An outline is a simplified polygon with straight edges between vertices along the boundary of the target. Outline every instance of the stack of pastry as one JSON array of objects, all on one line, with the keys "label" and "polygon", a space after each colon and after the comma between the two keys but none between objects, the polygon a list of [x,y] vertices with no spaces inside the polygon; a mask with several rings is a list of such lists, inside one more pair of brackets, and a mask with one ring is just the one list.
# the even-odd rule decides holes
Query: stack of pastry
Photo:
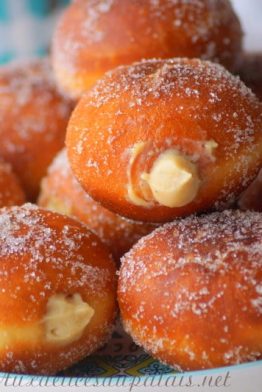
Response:
[{"label": "stack of pastry", "polygon": [[[123,326],[137,343],[159,360],[181,370],[205,369],[260,359],[262,354],[262,227],[260,177],[255,181],[262,166],[262,104],[259,98],[260,82],[249,63],[259,65],[259,55],[255,62],[242,53],[242,29],[229,1],[199,0],[195,1],[171,0],[75,0],[61,17],[54,35],[51,60],[54,78],[47,60],[9,66],[0,71],[1,157],[0,183],[0,236],[0,370],[19,373],[52,374],[73,364],[101,347],[110,337],[119,304]],[[237,77],[230,72],[239,72],[243,80],[256,91],[257,96]],[[19,206],[26,200],[39,203]]]}]

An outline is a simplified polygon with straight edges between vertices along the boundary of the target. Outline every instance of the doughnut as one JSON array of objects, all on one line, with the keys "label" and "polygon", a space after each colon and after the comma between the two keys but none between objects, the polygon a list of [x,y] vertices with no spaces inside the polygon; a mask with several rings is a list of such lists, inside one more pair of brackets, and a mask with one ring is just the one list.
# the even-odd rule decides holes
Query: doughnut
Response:
[{"label": "doughnut", "polygon": [[72,102],[64,98],[58,93],[54,83],[49,62],[46,59],[42,60],[34,60],[23,62],[17,62],[0,68],[0,135],[1,139],[0,148],[0,155],[5,161],[9,162],[19,179],[28,199],[34,201],[39,191],[40,180],[45,174],[47,168],[58,151],[63,147],[67,122],[72,109]]},{"label": "doughnut", "polygon": [[11,169],[10,165],[0,160],[0,208],[10,206],[23,204],[25,201],[25,195],[23,191],[17,178]]},{"label": "doughnut", "polygon": [[238,78],[233,76],[220,65],[196,59],[172,59],[168,60],[149,60],[129,66],[123,66],[111,71],[83,96],[77,105],[69,121],[66,138],[69,160],[74,173],[82,186],[93,199],[101,203],[104,207],[130,219],[151,222],[165,222],[197,212],[228,208],[257,175],[262,163],[262,105],[251,91]]},{"label": "doughnut", "polygon": [[23,206],[0,209],[0,371],[23,374],[53,374],[68,367],[93,352],[107,341],[111,334],[116,311],[116,297],[115,264],[109,251],[101,241],[82,224],[71,218],[28,204]]},{"label": "doughnut", "polygon": [[110,249],[116,261],[119,262],[121,256],[125,253],[142,237],[153,231],[157,226],[153,224],[148,224],[130,221],[119,216],[104,208],[98,203],[91,199],[81,187],[72,172],[68,162],[66,151],[64,148],[57,156],[48,170],[48,175],[42,181],[41,190],[38,202],[39,206],[64,214],[71,216],[85,223]]},{"label": "doughnut", "polygon": [[257,212],[244,212],[236,210],[229,210],[199,217],[192,216],[166,224],[138,242],[122,260],[118,289],[118,299],[124,328],[138,344],[160,361],[180,370],[198,370],[237,364],[262,358],[262,215]]},{"label": "doughnut", "polygon": [[243,193],[240,198],[238,202],[238,205],[241,210],[252,210],[262,212],[262,169],[261,169],[258,176],[257,177],[251,184]]},{"label": "doughnut", "polygon": [[233,10],[229,0],[206,0],[190,1],[178,0],[174,1],[164,0],[79,0],[72,3],[64,13],[60,19],[54,34],[52,49],[52,62],[57,82],[62,91],[74,99],[78,98],[109,70],[121,65],[128,65],[136,61],[153,58],[194,57],[220,62],[233,71],[238,64],[242,46],[242,30],[239,20]]},{"label": "doughnut", "polygon": [[249,53],[244,55],[244,57],[241,63],[241,64],[239,72],[240,77],[248,87],[250,87],[260,100],[262,100],[262,53]]}]

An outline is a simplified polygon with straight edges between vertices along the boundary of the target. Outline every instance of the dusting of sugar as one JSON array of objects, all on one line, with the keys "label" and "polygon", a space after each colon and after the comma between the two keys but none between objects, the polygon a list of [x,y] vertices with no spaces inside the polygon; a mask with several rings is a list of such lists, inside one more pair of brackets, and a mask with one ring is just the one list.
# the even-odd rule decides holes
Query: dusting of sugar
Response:
[{"label": "dusting of sugar", "polygon": [[[0,85],[1,107],[0,125],[3,133],[4,131],[7,116],[15,118],[13,129],[19,139],[26,141],[30,140],[33,133],[41,133],[43,137],[49,140],[53,140],[56,136],[57,121],[51,122],[44,109],[54,104],[54,98],[58,99],[59,95],[56,89],[50,65],[48,59],[23,62],[19,62],[13,63],[7,67],[2,67],[0,71]],[[56,116],[63,121],[67,120],[70,112],[72,103],[64,98],[61,97],[56,104]],[[16,146],[12,138],[12,133],[8,129],[9,133],[2,139],[2,143],[10,153],[20,145]],[[39,113],[32,112],[22,116],[20,111],[26,111],[27,106],[33,104],[39,108]],[[48,128],[49,132],[45,132]]]},{"label": "dusting of sugar", "polygon": [[[262,354],[258,347],[257,351],[245,344],[245,338],[241,339],[241,332],[261,326],[262,310],[262,214],[254,212],[244,212],[237,210],[228,210],[198,217],[193,216],[164,225],[140,240],[122,259],[119,287],[120,308],[122,312],[125,329],[132,335],[137,343],[144,346],[148,351],[157,355],[159,351],[159,341],[172,335],[177,341],[170,339],[163,350],[175,349],[188,353],[190,362],[195,359],[194,347],[188,344],[188,340],[193,344],[196,338],[199,345],[198,351],[202,349],[203,368],[208,365],[211,351],[222,350],[224,364],[235,364],[260,358]],[[189,325],[184,325],[180,320],[189,320],[192,325],[204,323],[210,352],[206,352],[205,344],[201,345],[205,338],[200,331],[192,332]],[[160,328],[163,322],[166,327],[161,332],[152,334],[152,329]],[[185,330],[184,334],[174,334],[177,328]],[[139,298],[143,299],[138,307],[134,304],[139,302]],[[232,336],[240,338],[233,342]],[[223,346],[216,349],[218,342]],[[190,332],[187,338],[186,332],[189,328]],[[185,339],[187,343],[183,343],[181,339]],[[213,339],[214,347],[210,347]]]},{"label": "dusting of sugar", "polygon": [[[64,225],[58,226],[57,221],[58,215],[26,203],[23,207],[2,208],[0,212],[0,286],[4,289],[0,292],[16,303],[22,301],[17,310],[19,314],[19,325],[26,325],[35,322],[39,316],[39,303],[47,302],[49,297],[61,287],[67,287],[67,293],[83,293],[85,289],[98,298],[104,298],[109,282],[113,283],[113,277],[108,268],[90,260],[86,260],[84,248],[89,246],[93,249],[88,257],[96,257],[96,249],[99,245],[92,233],[87,230],[85,226],[73,220],[60,215],[60,219],[64,220]],[[88,354],[105,342],[112,331],[112,324],[103,319],[97,330],[100,340],[94,335],[87,336],[81,347],[71,347],[66,350],[60,350],[58,355],[62,362],[67,358],[80,358]],[[13,363],[12,369],[20,373],[24,373],[36,368],[40,371],[42,361],[48,362],[48,350],[36,350],[36,354],[31,354],[32,361],[17,361],[17,353],[8,344],[5,348],[6,355],[1,357],[1,366],[6,367]],[[52,362],[43,369],[44,373],[52,371]],[[108,263],[114,262],[108,258]],[[14,368],[14,357],[16,362]]]},{"label": "dusting of sugar", "polygon": [[104,208],[98,203],[92,200],[88,194],[84,191],[73,174],[67,156],[65,148],[57,156],[48,170],[47,176],[42,182],[41,192],[39,202],[40,206],[49,208],[55,211],[68,214],[85,223],[103,242],[109,246],[118,262],[120,257],[134,245],[142,236],[146,235],[156,228],[157,225],[131,221],[119,216]]},{"label": "dusting of sugar", "polygon": [[[130,51],[131,55],[130,62],[145,58],[151,53],[148,47],[148,42],[156,43],[156,48],[154,56],[173,57],[190,54],[188,47],[192,48],[191,51],[194,56],[217,61],[227,62],[233,59],[232,52],[236,52],[241,43],[242,34],[240,25],[228,0],[207,0],[203,1],[199,0],[190,1],[180,0],[148,0],[141,3],[136,1],[132,2],[123,2],[123,0],[90,0],[86,2],[75,2],[61,20],[55,37],[54,54],[59,59],[59,63],[71,73],[75,74],[81,62],[85,62],[88,67],[94,62],[102,61],[103,57],[111,59],[118,47],[120,59],[122,54],[130,44]],[[134,51],[133,44],[146,48],[143,53]],[[132,15],[136,22],[137,30],[130,22],[128,15]],[[70,18],[70,10],[72,15],[80,15],[73,24]],[[141,38],[136,31],[143,28],[143,34]],[[172,52],[170,43],[171,37],[174,43]],[[106,53],[101,59],[97,52]],[[92,53],[96,48],[96,58]],[[170,35],[169,42],[165,37]],[[176,47],[176,40],[180,43]]]},{"label": "dusting of sugar", "polygon": [[[45,59],[11,63],[7,66],[1,67],[0,72],[0,97],[1,101],[0,110],[0,134],[1,138],[0,153],[3,158],[12,165],[13,169],[19,177],[24,188],[30,193],[33,186],[30,182],[29,178],[33,177],[33,174],[29,173],[30,165],[35,165],[40,160],[36,154],[36,150],[42,158],[43,164],[39,169],[40,173],[45,169],[44,164],[49,162],[52,157],[52,151],[54,153],[63,147],[66,127],[69,116],[72,110],[72,102],[61,95],[58,91],[54,82],[49,60]],[[34,176],[37,177],[36,170],[34,169]],[[39,178],[35,178],[36,183]]]},{"label": "dusting of sugar", "polygon": [[[46,211],[43,219],[37,207],[26,203],[23,207],[14,207],[6,210],[2,209],[0,215],[0,224],[1,258],[6,258],[10,255],[20,257],[24,254],[28,254],[29,262],[24,267],[24,281],[27,283],[34,281],[43,281],[45,275],[40,266],[43,263],[52,264],[57,271],[61,271],[62,276],[65,265],[71,270],[71,277],[67,278],[68,282],[68,289],[84,287],[87,281],[94,291],[98,286],[102,290],[107,281],[108,277],[107,271],[103,271],[99,268],[87,264],[87,260],[85,260],[79,251],[83,245],[83,241],[91,236],[89,231],[81,232],[77,227],[65,225],[60,233],[56,231],[55,222],[56,215],[53,216],[51,212]],[[12,271],[3,269],[0,272],[1,276],[7,278],[12,275]],[[81,271],[81,279],[77,280],[71,278],[76,275],[77,271]],[[46,216],[49,216],[52,223],[49,227],[46,221]],[[97,244],[94,240],[92,244],[95,248]],[[17,270],[19,266],[14,266],[13,271]],[[24,234],[20,234],[21,228]],[[47,281],[47,285],[51,283]],[[56,237],[56,242],[53,241]]]},{"label": "dusting of sugar", "polygon": [[[221,164],[226,174],[216,195],[215,205],[209,206],[219,210],[231,207],[240,193],[252,180],[258,171],[261,160],[261,133],[262,115],[261,104],[252,92],[239,79],[228,72],[220,65],[195,59],[191,60],[185,59],[157,60],[153,59],[134,64],[128,67],[120,67],[109,73],[87,92],[69,123],[68,134],[69,143],[72,134],[74,139],[83,140],[79,148],[74,148],[74,173],[86,184],[86,188],[95,188],[92,178],[103,179],[106,172],[112,178],[120,166],[127,171],[122,173],[121,181],[128,183],[128,161],[125,154],[138,143],[147,143],[156,157],[160,148],[175,148],[191,157],[200,169],[200,176],[207,177],[207,186],[218,173]],[[214,154],[220,158],[211,161],[203,147],[208,140],[212,140],[218,145]],[[77,114],[86,110],[87,118],[84,129],[78,126]],[[83,173],[76,169],[76,161],[87,161],[87,170]],[[158,126],[158,116],[160,104],[168,114]],[[116,163],[111,157],[119,153],[120,140],[126,148]],[[186,127],[189,121],[193,124],[188,132],[192,132],[191,139],[187,135]],[[149,118],[145,118],[145,112],[151,113]],[[176,128],[184,130],[177,135]],[[87,120],[89,112],[93,122]],[[101,155],[101,143],[103,143],[103,155]],[[126,105],[133,108],[125,110]],[[129,144],[129,134],[132,140]],[[171,120],[175,127],[171,127]],[[139,189],[139,183],[135,187]]]}]

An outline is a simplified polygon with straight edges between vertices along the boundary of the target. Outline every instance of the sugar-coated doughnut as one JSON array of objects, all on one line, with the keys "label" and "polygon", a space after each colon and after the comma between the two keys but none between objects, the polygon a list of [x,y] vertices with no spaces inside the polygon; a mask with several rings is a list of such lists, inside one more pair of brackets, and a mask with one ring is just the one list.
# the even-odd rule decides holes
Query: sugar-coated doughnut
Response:
[{"label": "sugar-coated doughnut", "polygon": [[111,333],[116,310],[115,264],[108,250],[94,234],[87,230],[86,226],[68,217],[27,204],[21,207],[11,207],[0,209],[0,371],[27,374],[51,374],[70,366],[103,345]]},{"label": "sugar-coated doughnut", "polygon": [[240,78],[242,79],[247,86],[251,88],[253,92],[257,95],[260,100],[262,100],[262,53],[249,53],[244,55],[239,71]]},{"label": "sugar-coated doughnut", "polygon": [[57,81],[62,90],[72,97],[77,98],[98,80],[107,71],[121,65],[131,64],[135,61],[152,58],[193,57],[217,61],[233,69],[238,61],[242,45],[242,30],[239,21],[228,0],[171,0],[79,0],[72,3],[61,17],[54,35],[52,52],[53,64]]},{"label": "sugar-coated doughnut", "polygon": [[101,206],[100,204],[91,199],[81,187],[72,172],[67,157],[66,150],[62,150],[58,155],[48,170],[48,175],[43,179],[38,204],[43,207],[74,217],[87,224],[89,228],[107,244],[114,256],[117,263],[121,256],[125,253],[142,237],[154,230],[157,226],[153,224],[140,223],[127,220],[115,214]]},{"label": "sugar-coated doughnut", "polygon": [[150,60],[129,66],[120,67],[110,72],[85,94],[78,104],[69,122],[66,141],[69,159],[73,170],[80,183],[92,198],[100,202],[107,208],[131,219],[143,221],[158,222],[170,221],[179,216],[185,216],[199,211],[222,208],[234,201],[256,176],[262,164],[262,105],[251,91],[238,78],[233,76],[221,66],[214,63],[193,59],[174,59],[172,60]]},{"label": "sugar-coated doughnut", "polygon": [[22,184],[29,200],[34,200],[38,194],[40,181],[45,174],[48,166],[57,152],[63,147],[67,122],[72,109],[72,103],[60,95],[55,87],[49,63],[46,59],[14,63],[0,68],[0,156],[10,163]]},{"label": "sugar-coated doughnut", "polygon": [[18,180],[16,176],[13,172],[10,165],[0,160],[0,208],[7,206],[20,205],[25,202],[25,195]]},{"label": "sugar-coated doughnut", "polygon": [[243,210],[252,210],[262,212],[262,168],[257,177],[245,191],[244,191],[239,200],[238,203],[239,208]]},{"label": "sugar-coated doughnut", "polygon": [[237,364],[262,358],[262,214],[254,212],[228,211],[200,217],[191,217],[165,225],[139,241],[122,260],[118,291],[118,299],[124,327],[137,343],[158,359],[176,368],[184,370],[204,369]]}]

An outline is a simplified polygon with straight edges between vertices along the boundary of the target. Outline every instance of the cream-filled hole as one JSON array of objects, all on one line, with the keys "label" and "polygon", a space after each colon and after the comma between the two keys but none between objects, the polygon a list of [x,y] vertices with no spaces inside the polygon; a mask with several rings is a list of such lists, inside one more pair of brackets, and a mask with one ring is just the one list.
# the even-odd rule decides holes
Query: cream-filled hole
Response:
[{"label": "cream-filled hole", "polygon": [[191,162],[187,156],[174,149],[169,149],[161,154],[154,163],[150,172],[142,174],[141,178],[146,181],[151,191],[155,201],[159,203],[160,205],[172,208],[185,206],[195,199],[199,190],[200,184],[200,180],[197,168],[195,164]]},{"label": "cream-filled hole", "polygon": [[83,301],[80,294],[75,294],[71,296],[68,296],[64,294],[56,294],[49,298],[47,305],[46,313],[43,320],[44,324],[45,336],[46,341],[55,344],[68,344],[79,339],[95,313],[93,308],[88,303]]}]

